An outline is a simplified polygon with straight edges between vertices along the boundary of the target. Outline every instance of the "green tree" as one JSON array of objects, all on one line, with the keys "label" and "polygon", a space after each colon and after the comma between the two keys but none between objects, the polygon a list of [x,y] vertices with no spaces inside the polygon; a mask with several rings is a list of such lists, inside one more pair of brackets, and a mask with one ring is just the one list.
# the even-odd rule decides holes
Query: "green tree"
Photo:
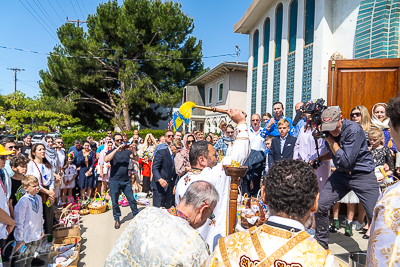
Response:
[{"label": "green tree", "polygon": [[34,131],[47,131],[58,128],[61,129],[64,127],[72,125],[80,120],[79,119],[57,111],[57,109],[68,111],[70,109],[67,104],[58,103],[53,99],[44,97],[43,99],[39,98],[32,99],[27,97],[21,92],[17,91],[16,93],[10,94],[3,97],[4,101],[0,111],[6,119],[6,125],[11,128],[11,132],[17,135],[21,133],[28,133]]},{"label": "green tree", "polygon": [[124,130],[131,130],[131,118],[145,125],[151,125],[155,126],[160,118],[166,116],[150,108],[151,104],[173,107],[181,98],[182,87],[203,70],[202,55],[202,42],[191,35],[194,28],[193,19],[182,13],[180,4],[169,1],[126,0],[122,6],[118,5],[117,1],[111,1],[99,5],[96,14],[88,16],[87,21],[88,32],[70,23],[66,23],[59,28],[58,33],[61,45],[55,47],[48,59],[48,70],[40,72],[42,80],[40,86],[44,95],[63,99],[76,104],[77,109],[90,106],[91,114],[96,113],[109,120]]}]

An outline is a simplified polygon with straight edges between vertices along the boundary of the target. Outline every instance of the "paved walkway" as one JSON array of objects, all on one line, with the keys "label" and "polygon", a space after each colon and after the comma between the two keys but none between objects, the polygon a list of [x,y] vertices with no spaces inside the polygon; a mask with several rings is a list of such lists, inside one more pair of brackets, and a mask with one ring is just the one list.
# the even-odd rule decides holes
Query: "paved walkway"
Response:
[{"label": "paved walkway", "polygon": [[[125,228],[133,217],[129,206],[127,207],[121,207],[121,225],[120,229],[114,229],[114,221],[112,211],[106,211],[105,213],[96,215],[87,215],[83,216],[83,220],[81,228],[82,245],[80,257],[80,261],[78,267],[84,266],[93,267],[99,267],[104,266],[105,260],[109,254],[114,244],[122,233]],[[138,208],[141,209],[145,207],[139,205]]]},{"label": "paved walkway", "polygon": [[[121,217],[121,226],[119,230],[114,229],[114,222],[111,210],[99,215],[88,215],[84,216],[81,231],[83,239],[80,260],[78,267],[82,266],[86,266],[90,267],[94,266],[98,267],[103,266],[106,258],[110,252],[114,244],[117,240],[124,229],[132,218],[132,214],[129,207],[121,207],[122,216]],[[344,235],[344,230],[342,227],[337,234],[331,234],[330,250],[335,255],[358,251],[367,249],[368,240],[362,239],[362,235],[355,231],[353,231],[353,237],[348,237]],[[139,208],[144,208],[144,206],[139,206]],[[348,256],[345,255],[346,261]]]}]

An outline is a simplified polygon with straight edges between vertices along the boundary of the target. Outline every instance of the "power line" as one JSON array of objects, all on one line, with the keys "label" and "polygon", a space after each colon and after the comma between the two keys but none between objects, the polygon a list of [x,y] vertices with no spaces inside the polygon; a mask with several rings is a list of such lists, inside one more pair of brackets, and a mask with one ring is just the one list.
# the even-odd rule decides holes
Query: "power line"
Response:
[{"label": "power line", "polygon": [[83,18],[85,17],[79,4],[78,0],[76,0],[76,1],[78,5],[78,7],[81,13]]},{"label": "power line", "polygon": [[81,0],[83,6],[85,10],[86,14],[88,14],[88,13],[84,4],[84,2],[85,1]]},{"label": "power line", "polygon": [[[46,10],[45,11],[43,7],[40,2],[38,0],[39,4],[39,5],[37,4],[35,0],[33,0],[33,1],[43,15],[55,28],[56,30],[57,28],[57,26],[48,14]],[[40,5],[41,7],[38,6]],[[43,8],[43,10],[41,9]]]},{"label": "power line", "polygon": [[55,9],[51,3],[50,0],[47,0],[52,8],[53,10],[59,18],[63,24],[63,21],[56,10]]},{"label": "power line", "polygon": [[64,10],[58,2],[58,0],[56,0],[56,2],[60,8],[63,12],[65,16],[66,18],[67,16],[67,15]]},{"label": "power line", "polygon": [[70,0],[70,2],[77,17],[79,17],[72,2],[72,0]]},{"label": "power line", "polygon": [[[183,58],[174,58],[165,54],[165,59],[148,59],[144,58],[140,59],[118,58],[101,57],[87,56],[81,56],[61,55],[53,53],[52,56],[62,56],[72,58],[77,58],[98,59],[119,60],[141,61],[151,61],[172,60],[181,60],[194,59],[198,59],[193,57]],[[8,47],[4,46],[0,46],[0,48],[5,49],[15,50],[23,52],[28,52],[37,54],[50,55],[50,53],[28,50],[17,48]],[[232,54],[227,54],[208,56],[204,56],[201,58],[215,58],[219,57],[232,56],[230,57],[237,55],[234,53]]]},{"label": "power line", "polygon": [[[32,13],[23,3],[21,0],[19,0],[20,2],[24,7],[35,19],[49,34],[54,40],[58,42],[58,41],[47,29]],[[27,3],[29,4],[28,1]]]}]

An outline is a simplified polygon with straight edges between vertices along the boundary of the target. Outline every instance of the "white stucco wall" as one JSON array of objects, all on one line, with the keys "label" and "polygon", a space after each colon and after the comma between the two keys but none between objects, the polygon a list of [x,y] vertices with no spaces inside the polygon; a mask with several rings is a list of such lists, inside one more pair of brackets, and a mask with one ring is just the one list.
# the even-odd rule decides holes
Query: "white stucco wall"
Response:
[{"label": "white stucco wall", "polygon": [[[315,0],[315,11],[314,32],[313,55],[312,98],[322,98],[327,99],[328,67],[330,57],[337,51],[347,59],[354,58],[354,47],[355,33],[360,0]],[[247,95],[246,101],[247,105],[247,113],[250,114],[251,110],[253,55],[253,37],[254,33],[258,28],[259,34],[258,59],[256,113],[264,113],[265,111],[261,110],[262,90],[262,70],[264,51],[264,47],[263,43],[264,37],[264,22],[267,17],[270,17],[269,58],[267,101],[267,112],[272,112],[272,107],[274,74],[275,20],[275,14],[276,8],[279,3],[283,3],[283,27],[281,53],[280,96],[280,100],[285,106],[286,102],[288,39],[289,4],[292,0],[272,0],[268,8],[259,19],[249,35],[249,58],[248,62]],[[300,101],[302,96],[304,31],[305,0],[298,0],[297,34],[296,47],[295,70],[295,79],[293,109],[295,104]],[[250,119],[248,115],[248,123]]]}]

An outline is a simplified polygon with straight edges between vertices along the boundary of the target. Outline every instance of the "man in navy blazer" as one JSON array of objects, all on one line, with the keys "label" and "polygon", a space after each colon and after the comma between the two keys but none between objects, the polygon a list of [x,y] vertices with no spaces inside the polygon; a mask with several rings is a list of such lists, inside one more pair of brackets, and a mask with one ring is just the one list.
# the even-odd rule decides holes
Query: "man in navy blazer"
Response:
[{"label": "man in navy blazer", "polygon": [[158,207],[163,207],[169,209],[174,203],[174,193],[173,191],[178,179],[178,175],[176,173],[174,163],[174,157],[177,150],[177,143],[175,139],[166,149],[159,150],[155,155],[152,166],[153,177],[151,182],[151,186],[154,190],[153,191],[153,206]]},{"label": "man in navy blazer", "polygon": [[286,159],[293,159],[293,154],[294,148],[297,138],[292,136],[288,134],[290,129],[290,123],[285,119],[281,119],[278,123],[278,131],[281,136],[275,137],[272,141],[271,146],[268,155],[268,164],[270,169],[272,165],[275,161]]}]

